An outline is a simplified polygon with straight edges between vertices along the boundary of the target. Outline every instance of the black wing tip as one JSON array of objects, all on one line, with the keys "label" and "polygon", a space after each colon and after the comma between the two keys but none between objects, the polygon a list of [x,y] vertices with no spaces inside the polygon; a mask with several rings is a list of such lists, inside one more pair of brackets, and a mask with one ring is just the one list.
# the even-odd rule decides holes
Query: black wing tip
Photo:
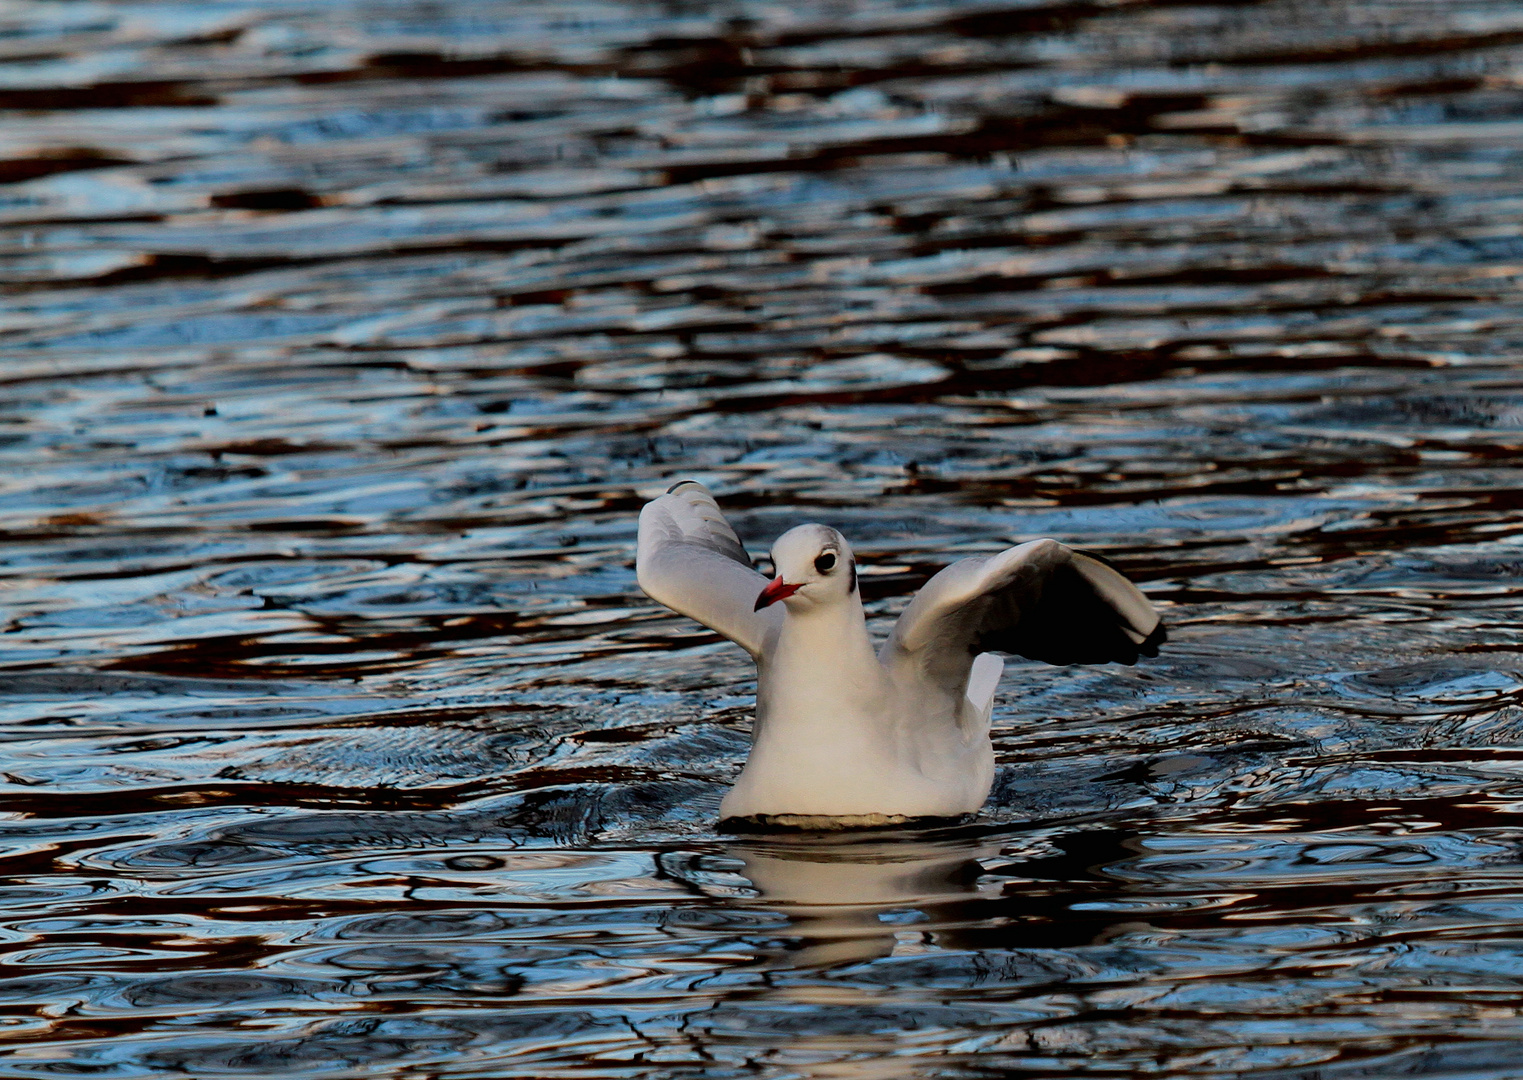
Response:
[{"label": "black wing tip", "polygon": [[1031,634],[990,634],[978,638],[970,651],[975,655],[980,652],[1002,652],[1058,666],[1086,666],[1112,663],[1133,666],[1143,657],[1156,658],[1160,648],[1167,640],[1167,630],[1161,619],[1146,638],[1138,643],[1122,632],[1120,624],[1113,624],[1109,631],[1035,636]]},{"label": "black wing tip", "polygon": [[1113,662],[1133,667],[1141,658],[1156,658],[1159,654],[1159,649],[1167,640],[1167,630],[1161,619],[1146,638],[1131,648],[1125,649],[1122,655],[1113,655],[1103,662]]},{"label": "black wing tip", "polygon": [[684,479],[678,481],[672,485],[666,490],[666,494],[672,494],[682,487],[690,484],[696,486],[703,487],[700,483],[694,480],[688,479]]},{"label": "black wing tip", "polygon": [[[1145,631],[1147,617],[1128,602],[1119,607],[1074,562],[1058,562],[1044,575],[1029,577],[1020,588],[1005,587],[996,606],[983,619],[989,630],[975,636],[973,652],[1004,652],[1059,666],[1108,664],[1135,665],[1141,657],[1156,657],[1167,638],[1167,628],[1149,605],[1152,625]],[[1111,566],[1104,558],[1086,550],[1074,554]],[[1126,577],[1111,567],[1124,583]]]}]

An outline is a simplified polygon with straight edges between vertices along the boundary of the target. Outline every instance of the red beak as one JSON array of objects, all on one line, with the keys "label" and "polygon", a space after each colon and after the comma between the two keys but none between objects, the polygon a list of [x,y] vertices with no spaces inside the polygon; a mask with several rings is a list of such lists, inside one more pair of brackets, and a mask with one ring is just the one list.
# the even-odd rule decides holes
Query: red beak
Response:
[{"label": "red beak", "polygon": [[758,611],[792,595],[800,589],[802,584],[786,584],[780,574],[763,589],[756,600],[754,610]]}]

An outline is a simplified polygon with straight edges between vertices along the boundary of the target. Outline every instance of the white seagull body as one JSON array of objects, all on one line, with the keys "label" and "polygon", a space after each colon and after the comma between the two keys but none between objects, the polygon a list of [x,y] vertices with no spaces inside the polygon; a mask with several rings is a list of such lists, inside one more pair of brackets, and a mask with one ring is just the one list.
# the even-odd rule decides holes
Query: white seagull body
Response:
[{"label": "white seagull body", "polygon": [[1133,584],[1102,560],[1046,539],[954,563],[932,577],[904,611],[876,654],[868,635],[851,548],[840,532],[819,524],[790,529],[773,545],[774,581],[758,572],[707,490],[687,480],[645,506],[640,517],[637,562],[638,583],[651,598],[715,630],[750,653],[759,668],[753,747],[739,779],[721,804],[721,818],[806,828],[882,825],[918,818],[953,818],[978,812],[992,788],[995,761],[988,731],[994,695],[1004,665],[995,650],[1058,664],[1136,661],[1139,655],[1156,655],[1165,632],[1158,614]]}]

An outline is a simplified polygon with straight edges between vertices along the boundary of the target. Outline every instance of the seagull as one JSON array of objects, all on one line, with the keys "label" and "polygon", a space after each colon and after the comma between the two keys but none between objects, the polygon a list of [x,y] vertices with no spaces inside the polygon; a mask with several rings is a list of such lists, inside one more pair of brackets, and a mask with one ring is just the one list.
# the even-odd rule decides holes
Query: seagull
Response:
[{"label": "seagull", "polygon": [[636,580],[649,598],[714,630],[750,653],[758,668],[755,720],[748,760],[720,807],[721,827],[820,829],[885,826],[924,819],[959,819],[979,812],[993,786],[994,755],[989,733],[995,691],[1003,670],[1002,651],[1053,664],[1135,663],[1139,656],[1155,656],[1166,635],[1161,618],[1141,592],[1105,560],[1046,538],[955,562],[933,576],[904,610],[887,639],[875,652],[867,629],[853,548],[838,530],[821,524],[801,524],[779,536],[770,551],[776,574],[770,581],[757,570],[709,492],[696,481],[681,481],[643,508],[639,521]]}]

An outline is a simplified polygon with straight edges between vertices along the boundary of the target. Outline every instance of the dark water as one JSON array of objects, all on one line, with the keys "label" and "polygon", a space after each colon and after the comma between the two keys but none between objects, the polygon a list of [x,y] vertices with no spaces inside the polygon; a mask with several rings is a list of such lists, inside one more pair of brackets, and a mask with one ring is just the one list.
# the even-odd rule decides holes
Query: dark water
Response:
[{"label": "dark water", "polygon": [[[1523,1077],[1523,485],[1523,8],[1512,0],[700,2],[73,2],[0,8],[0,443],[4,580],[0,1076],[478,1077]],[[1010,665],[995,717],[1002,766],[990,811],[970,827],[910,836],[739,839],[713,831],[718,802],[744,754],[754,672],[739,651],[643,599],[631,571],[636,511],[676,475],[709,483],[758,552],[789,524],[821,519],[853,537],[880,631],[929,573],[952,558],[1047,534],[1106,552],[1166,610],[1173,643],[1136,669]]]}]

